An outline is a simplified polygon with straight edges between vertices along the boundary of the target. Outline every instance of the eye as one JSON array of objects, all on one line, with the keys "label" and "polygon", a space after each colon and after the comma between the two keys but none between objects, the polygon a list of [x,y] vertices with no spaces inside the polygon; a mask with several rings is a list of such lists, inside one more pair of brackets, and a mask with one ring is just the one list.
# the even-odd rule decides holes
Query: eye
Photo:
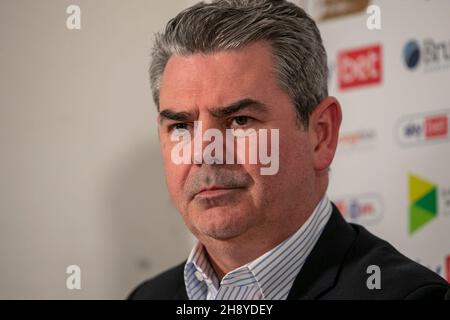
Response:
[{"label": "eye", "polygon": [[250,117],[246,116],[236,116],[231,119],[231,125],[234,126],[244,126],[248,124],[251,120],[254,120]]},{"label": "eye", "polygon": [[189,124],[185,123],[177,123],[170,125],[168,128],[169,131],[178,130],[188,130],[189,128],[188,129]]}]

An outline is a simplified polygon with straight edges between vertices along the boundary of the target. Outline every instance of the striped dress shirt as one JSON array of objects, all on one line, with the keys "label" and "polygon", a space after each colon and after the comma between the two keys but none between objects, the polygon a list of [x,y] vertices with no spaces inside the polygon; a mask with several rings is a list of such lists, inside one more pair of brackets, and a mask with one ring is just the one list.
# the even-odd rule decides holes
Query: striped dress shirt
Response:
[{"label": "striped dress shirt", "polygon": [[226,274],[220,282],[208,260],[204,247],[199,241],[193,248],[185,265],[184,272],[184,277],[186,289],[189,299],[196,300],[286,300],[295,279],[318,239],[332,212],[332,206],[326,194],[305,223],[290,237],[274,248],[253,261]]}]

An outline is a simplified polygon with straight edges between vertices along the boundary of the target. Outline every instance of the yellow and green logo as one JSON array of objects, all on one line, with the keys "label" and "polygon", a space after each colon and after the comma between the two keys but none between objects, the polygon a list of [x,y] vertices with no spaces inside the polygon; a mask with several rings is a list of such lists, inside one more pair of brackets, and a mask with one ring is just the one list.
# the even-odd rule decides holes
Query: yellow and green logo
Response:
[{"label": "yellow and green logo", "polygon": [[411,235],[428,223],[437,216],[438,188],[436,185],[415,175],[409,174],[409,232]]}]

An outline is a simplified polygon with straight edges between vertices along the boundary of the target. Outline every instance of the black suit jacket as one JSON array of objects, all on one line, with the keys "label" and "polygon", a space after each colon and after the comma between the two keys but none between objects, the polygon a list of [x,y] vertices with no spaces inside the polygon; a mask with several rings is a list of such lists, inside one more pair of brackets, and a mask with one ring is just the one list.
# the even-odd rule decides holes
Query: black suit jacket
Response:
[{"label": "black suit jacket", "polygon": [[[295,280],[287,299],[443,299],[449,287],[448,283],[435,273],[404,256],[387,242],[369,233],[364,227],[346,222],[333,204],[333,211],[331,216],[316,244]],[[130,294],[129,299],[188,299],[184,282],[184,262],[179,265],[141,284]],[[366,273],[369,265],[378,265],[381,272],[381,289],[368,289],[367,280],[371,274]]]}]

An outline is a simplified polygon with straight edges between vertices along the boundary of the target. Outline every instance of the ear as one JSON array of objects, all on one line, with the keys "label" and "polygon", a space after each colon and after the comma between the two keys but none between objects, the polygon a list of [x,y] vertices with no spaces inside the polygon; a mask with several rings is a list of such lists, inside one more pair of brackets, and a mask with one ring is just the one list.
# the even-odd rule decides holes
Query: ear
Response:
[{"label": "ear", "polygon": [[340,105],[336,98],[332,97],[327,97],[316,107],[310,117],[308,132],[312,148],[314,168],[316,171],[320,171],[328,169],[334,157],[337,146],[339,134],[339,131],[342,119],[342,113]]}]

